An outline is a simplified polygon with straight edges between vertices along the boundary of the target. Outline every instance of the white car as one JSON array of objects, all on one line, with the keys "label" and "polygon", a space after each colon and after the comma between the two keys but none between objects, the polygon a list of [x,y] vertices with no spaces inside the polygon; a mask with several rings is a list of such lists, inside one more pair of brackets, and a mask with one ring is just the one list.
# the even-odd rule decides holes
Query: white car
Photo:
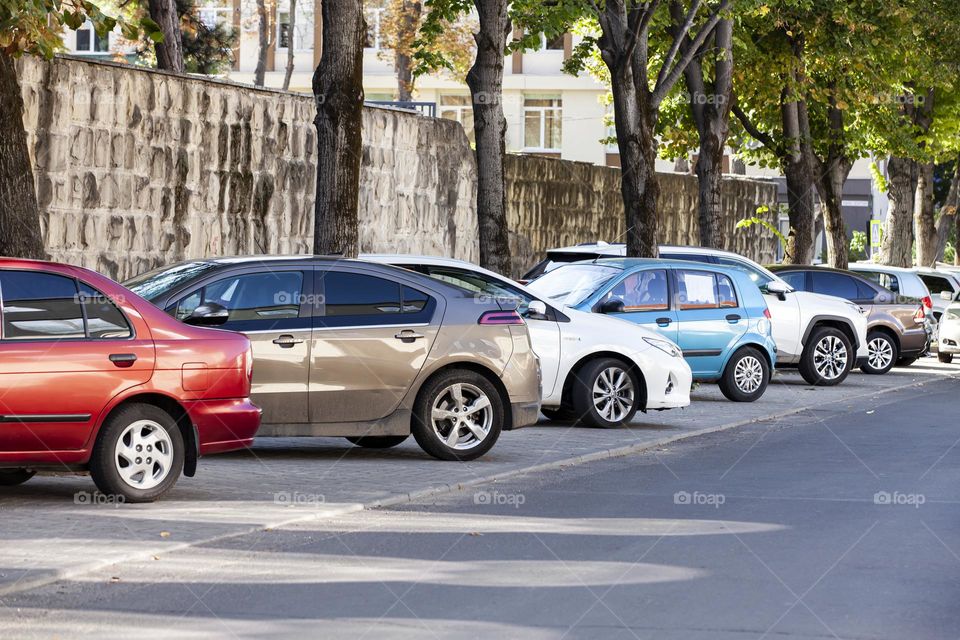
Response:
[{"label": "white car", "polygon": [[[805,359],[808,365],[800,368],[805,380],[812,385],[829,386],[841,383],[853,368],[866,362],[869,353],[867,339],[867,318],[863,309],[845,299],[803,291],[797,291],[787,282],[751,260],[732,252],[698,247],[660,246],[660,258],[703,262],[732,267],[747,273],[764,294],[772,317],[773,337],[777,345],[777,368],[797,368]],[[626,245],[599,242],[549,250],[546,258],[528,272],[523,278],[530,280],[564,263],[601,257],[626,255]],[[844,360],[848,365],[838,375],[829,363]]]},{"label": "white car", "polygon": [[542,299],[516,282],[468,262],[447,258],[399,255],[360,255],[361,259],[408,268],[475,292],[478,296],[502,298],[512,304],[519,304],[527,322],[533,347],[540,359],[542,374],[542,412],[549,418],[570,420],[577,419],[593,426],[615,427],[629,422],[637,411],[660,410],[684,407],[690,405],[691,371],[676,344],[649,330],[619,319],[560,307]]},{"label": "white car", "polygon": [[960,299],[955,297],[954,299],[945,310],[942,316],[939,329],[938,358],[940,362],[947,363],[951,363],[955,355],[960,354]]}]

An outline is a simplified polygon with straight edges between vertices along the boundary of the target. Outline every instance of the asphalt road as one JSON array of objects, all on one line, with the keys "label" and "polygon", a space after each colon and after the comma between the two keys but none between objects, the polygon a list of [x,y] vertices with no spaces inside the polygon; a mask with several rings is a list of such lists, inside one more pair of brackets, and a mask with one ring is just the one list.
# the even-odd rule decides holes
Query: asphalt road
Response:
[{"label": "asphalt road", "polygon": [[113,566],[0,599],[0,632],[2,636],[191,637],[261,637],[265,635],[323,637],[700,638],[956,638],[960,632],[960,400],[956,379],[940,379],[898,393],[854,399],[624,457],[515,477],[421,503],[352,513],[234,537]]}]

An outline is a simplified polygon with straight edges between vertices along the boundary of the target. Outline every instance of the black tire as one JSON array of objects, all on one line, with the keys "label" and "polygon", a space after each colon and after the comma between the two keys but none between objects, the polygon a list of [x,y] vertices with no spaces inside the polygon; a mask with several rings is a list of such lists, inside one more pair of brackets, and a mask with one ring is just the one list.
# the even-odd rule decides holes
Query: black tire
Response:
[{"label": "black tire", "polygon": [[380,449],[384,449],[394,447],[402,443],[409,438],[408,434],[401,436],[370,436],[348,437],[346,439],[355,445],[363,448]]},{"label": "black tire", "polygon": [[25,483],[35,475],[36,471],[25,469],[2,469],[0,472],[0,486],[16,486]]},{"label": "black tire", "polygon": [[[155,501],[176,483],[183,469],[185,450],[181,432],[172,417],[160,408],[149,404],[133,403],[122,407],[110,416],[99,432],[90,461],[91,475],[99,490],[108,495],[122,497],[125,502],[138,503]],[[121,464],[117,449],[122,437],[131,447],[131,455],[143,454],[125,465]],[[128,468],[139,459],[144,466],[138,481],[131,478],[130,482],[122,477],[119,468]],[[135,438],[147,438],[149,442],[151,437],[161,438],[161,442],[154,444],[140,444],[141,450],[136,450]],[[152,460],[152,472],[158,475],[150,479],[146,464]],[[147,421],[138,429],[126,430],[141,421]],[[141,482],[146,485],[141,488],[136,485]],[[162,464],[162,460],[167,460],[167,465]]]},{"label": "black tire", "polygon": [[953,354],[942,353],[938,353],[938,360],[942,363],[949,364],[953,362]]},{"label": "black tire", "polygon": [[730,358],[718,383],[721,391],[726,398],[735,402],[753,402],[762,397],[769,383],[771,375],[769,363],[764,355],[754,347],[742,347]]},{"label": "black tire", "polygon": [[550,408],[546,407],[541,407],[541,413],[550,420],[568,422],[576,420],[578,415],[574,409],[565,407],[554,407]]},{"label": "black tire", "polygon": [[[482,456],[494,446],[503,428],[506,417],[505,402],[497,388],[489,379],[474,371],[462,369],[452,369],[443,372],[428,381],[421,389],[414,405],[412,425],[412,432],[418,444],[431,456],[443,460],[468,461]],[[471,405],[478,400],[481,394],[489,400],[489,406],[483,408],[482,426],[473,420],[469,421],[484,433],[482,438],[469,428],[464,420],[456,417],[437,419],[437,429],[434,428],[433,409],[436,404],[442,405],[437,409],[455,416],[461,410],[469,410]],[[458,405],[452,394],[453,386],[461,385],[461,401]],[[451,436],[455,428],[459,438],[453,446],[447,443],[446,436]],[[476,413],[463,413],[464,416],[474,416]]]},{"label": "black tire", "polygon": [[868,350],[868,359],[860,368],[863,373],[874,375],[883,375],[890,371],[897,362],[899,355],[899,349],[895,339],[885,331],[869,331],[867,338]]},{"label": "black tire", "polygon": [[899,358],[896,363],[896,367],[908,367],[914,364],[919,358],[913,357],[907,357],[905,358]]},{"label": "black tire", "polygon": [[[583,423],[589,426],[605,428],[617,428],[629,423],[639,408],[644,391],[641,381],[633,369],[621,360],[603,357],[592,360],[583,365],[574,377],[571,393],[575,413]],[[597,403],[596,394],[601,394],[599,401],[608,400],[602,405],[604,411],[610,410],[607,416],[603,415]],[[604,394],[603,388],[610,389],[610,393]],[[595,392],[595,386],[601,390]]]},{"label": "black tire", "polygon": [[[815,386],[836,386],[845,380],[855,363],[856,356],[849,339],[843,331],[832,327],[823,326],[814,329],[811,334],[804,349],[799,365],[800,374],[808,384]],[[846,358],[841,371],[836,359],[841,355]]]}]

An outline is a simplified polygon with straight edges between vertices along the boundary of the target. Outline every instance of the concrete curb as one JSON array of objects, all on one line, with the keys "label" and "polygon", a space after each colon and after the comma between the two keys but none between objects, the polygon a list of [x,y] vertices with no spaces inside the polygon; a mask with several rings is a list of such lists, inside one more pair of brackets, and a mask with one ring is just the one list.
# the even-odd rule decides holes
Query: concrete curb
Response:
[{"label": "concrete curb", "polygon": [[[69,580],[123,563],[138,561],[204,545],[216,543],[251,534],[372,509],[388,507],[449,494],[484,484],[514,478],[526,474],[580,465],[590,462],[614,458],[668,445],[672,443],[797,414],[815,408],[875,395],[900,391],[938,381],[927,379],[850,396],[816,405],[809,405],[782,412],[695,430],[640,443],[607,449],[586,454],[475,478],[457,484],[443,484],[364,503],[346,503],[322,513],[310,513],[211,537],[131,554],[126,556],[53,572],[44,576],[18,581],[10,585],[0,587],[0,597],[35,589],[60,581]],[[957,379],[956,376],[945,376],[941,379]]]}]

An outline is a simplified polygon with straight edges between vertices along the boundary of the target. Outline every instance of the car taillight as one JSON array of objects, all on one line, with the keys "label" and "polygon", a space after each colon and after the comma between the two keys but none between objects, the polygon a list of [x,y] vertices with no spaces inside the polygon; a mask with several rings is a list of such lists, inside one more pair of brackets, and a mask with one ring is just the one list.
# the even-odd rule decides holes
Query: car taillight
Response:
[{"label": "car taillight", "polygon": [[924,305],[921,304],[916,313],[914,319],[917,324],[924,324],[926,315],[924,309]]},{"label": "car taillight", "polygon": [[768,319],[772,319],[772,315],[769,309],[770,308],[765,308],[764,311],[764,316]]},{"label": "car taillight", "polygon": [[932,299],[930,296],[924,296],[921,301],[923,306],[923,307],[929,310],[933,310]]},{"label": "car taillight", "polygon": [[247,379],[249,383],[252,383],[253,363],[253,356],[252,347],[248,346],[245,356],[245,370]]},{"label": "car taillight", "polygon": [[478,320],[478,324],[485,325],[523,325],[524,321],[521,315],[516,311],[489,311],[482,314]]}]

